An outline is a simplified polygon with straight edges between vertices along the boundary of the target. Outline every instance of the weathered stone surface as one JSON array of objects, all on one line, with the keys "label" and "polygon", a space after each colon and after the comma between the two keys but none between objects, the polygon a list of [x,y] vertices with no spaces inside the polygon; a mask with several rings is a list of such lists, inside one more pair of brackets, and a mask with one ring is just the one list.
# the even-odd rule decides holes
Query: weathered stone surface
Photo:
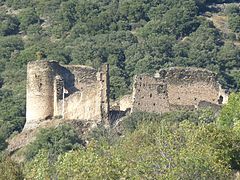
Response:
[{"label": "weathered stone surface", "polygon": [[[109,71],[108,65],[104,65],[98,70],[87,66],[75,65],[62,66],[54,61],[37,61],[28,63],[27,92],[27,120],[24,130],[28,129],[37,128],[39,123],[55,117],[66,119],[78,119],[99,122],[109,123]],[[192,110],[203,104],[199,102],[208,102],[204,104],[213,104],[220,105],[227,102],[228,96],[218,83],[216,75],[212,72],[204,69],[196,68],[184,68],[174,67],[176,68],[161,69],[153,76],[145,74],[135,76],[133,86],[133,94],[124,96],[114,104],[111,115],[115,117],[121,116],[116,111],[122,112],[122,114],[126,114],[131,108],[131,112],[138,111],[161,113],[177,110],[187,109]]]},{"label": "weathered stone surface", "polygon": [[98,122],[103,121],[108,124],[109,110],[109,68],[107,64],[101,67],[99,71],[90,67],[78,65],[61,66],[56,61],[36,61],[28,63],[27,76],[27,105],[26,122],[24,130],[36,128],[40,122],[55,117],[61,117],[65,119],[76,119],[98,121]]},{"label": "weathered stone surface", "polygon": [[174,67],[176,68],[161,69],[153,76],[145,74],[139,75],[135,77],[133,87],[133,102],[132,111],[144,111],[149,112],[162,113],[176,110],[187,109],[192,110],[197,108],[200,102],[208,102],[214,104],[222,104],[227,102],[227,95],[218,82],[216,75],[212,72],[204,69],[196,68],[184,68]]}]

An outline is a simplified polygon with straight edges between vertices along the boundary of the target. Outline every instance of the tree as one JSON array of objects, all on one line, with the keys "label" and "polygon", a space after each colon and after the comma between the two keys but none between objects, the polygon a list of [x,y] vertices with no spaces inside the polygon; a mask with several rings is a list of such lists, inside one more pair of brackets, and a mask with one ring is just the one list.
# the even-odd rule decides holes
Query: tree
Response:
[{"label": "tree", "polygon": [[0,179],[7,179],[18,180],[22,180],[24,179],[23,175],[22,170],[19,165],[12,160],[11,159],[10,157],[3,155],[1,155],[0,164]]},{"label": "tree", "polygon": [[30,159],[34,158],[35,154],[36,156],[40,150],[44,149],[48,151],[51,155],[53,159],[53,160],[57,158],[58,155],[64,152],[72,150],[84,144],[83,140],[78,137],[76,130],[74,130],[71,126],[67,125],[62,125],[56,128],[42,129],[38,134],[35,141],[32,143],[28,145],[26,153],[26,159]]},{"label": "tree", "polygon": [[[208,124],[195,124],[187,122],[176,123],[162,122],[140,123],[136,130],[131,133],[127,133],[121,140],[111,146],[103,140],[99,141],[92,141],[86,150],[80,150],[69,152],[60,156],[58,160],[52,167],[56,168],[57,178],[62,179],[78,178],[87,179],[109,179],[132,178],[140,179],[144,178],[159,179],[190,179],[195,178],[208,179],[213,177],[219,179],[231,178],[231,173],[229,166],[235,156],[240,150],[236,142],[240,139],[238,136],[230,130],[223,130],[218,128],[214,123]],[[40,175],[48,175],[51,169],[48,164],[45,156],[38,156],[26,166],[27,173],[27,177],[37,177]]]},{"label": "tree", "polygon": [[240,66],[240,51],[233,43],[229,42],[228,42],[223,45],[225,46],[222,46],[218,54],[218,62],[221,69],[223,70],[236,68]]},{"label": "tree", "polygon": [[218,121],[219,125],[226,127],[232,127],[237,123],[240,121],[240,110],[239,112],[240,104],[240,94],[238,93],[232,93],[229,98],[228,103],[225,105],[221,111]]},{"label": "tree", "polygon": [[29,25],[35,24],[40,22],[40,19],[37,14],[34,8],[27,8],[25,9],[19,14],[20,28],[22,31],[26,31],[27,30]]},{"label": "tree", "polygon": [[233,14],[235,15],[230,15],[229,17],[229,21],[228,19],[229,26],[232,31],[236,33],[239,33],[240,31],[240,15],[239,15]]},{"label": "tree", "polygon": [[6,15],[1,13],[0,16],[0,35],[4,36],[17,34],[19,29],[19,22],[17,18],[18,17]]}]

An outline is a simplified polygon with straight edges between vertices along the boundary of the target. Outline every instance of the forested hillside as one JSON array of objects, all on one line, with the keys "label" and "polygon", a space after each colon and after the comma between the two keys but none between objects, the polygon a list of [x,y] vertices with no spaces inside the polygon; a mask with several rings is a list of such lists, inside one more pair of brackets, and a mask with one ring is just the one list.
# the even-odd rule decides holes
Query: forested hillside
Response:
[{"label": "forested hillside", "polygon": [[[161,68],[175,66],[190,66],[206,68],[218,74],[220,83],[231,92],[237,91],[240,87],[240,8],[237,0],[124,0],[14,0],[0,0],[0,150],[6,149],[7,144],[4,140],[17,132],[21,131],[25,121],[26,63],[38,59],[56,60],[63,64],[85,64],[97,68],[104,63],[110,63],[111,89],[111,98],[116,99],[131,91],[131,84],[133,75],[145,72],[152,73]],[[211,172],[215,172],[217,177],[223,178],[222,173],[228,174],[230,170],[216,171],[214,170],[224,167],[232,157],[225,154],[224,162],[213,166]],[[220,124],[233,126],[233,121],[237,121],[237,111],[233,111],[233,116],[222,117]],[[123,142],[123,146],[129,146],[129,142],[144,135],[142,125],[137,131]],[[207,132],[219,134],[223,132],[215,127],[206,127]],[[68,163],[72,157],[68,154],[56,163]],[[206,132],[201,129],[209,125],[196,126],[199,137]],[[118,145],[113,147],[113,159],[118,160]],[[98,153],[93,150],[86,155],[95,157]],[[173,137],[179,138],[182,132],[180,128]],[[128,171],[127,177],[136,175],[136,171]],[[183,124],[184,128],[190,129],[195,125]],[[140,169],[147,165],[143,164],[138,171],[143,173],[143,177],[148,176]],[[233,137],[233,142],[239,142],[238,135]],[[218,26],[220,21],[218,17],[224,17],[222,25]],[[175,127],[170,126],[166,133],[172,132]],[[187,141],[178,146],[189,147]],[[201,157],[209,156],[207,151],[204,151]],[[219,162],[210,158],[209,163]],[[122,163],[126,166],[130,163],[123,160]],[[147,137],[146,141],[151,141],[153,137]],[[198,152],[198,146],[191,153]],[[80,151],[75,154],[81,154],[85,157],[84,153]],[[236,94],[234,101],[239,101]],[[145,148],[156,148],[149,145]],[[141,142],[135,146],[142,146]],[[28,166],[33,167],[35,162]],[[222,152],[215,157],[220,157]],[[211,152],[215,152],[214,146]],[[130,151],[135,152],[134,147]],[[40,154],[37,159],[44,155]],[[225,110],[229,112],[232,108]],[[168,163],[162,165],[167,167]],[[69,176],[65,173],[63,177]],[[216,117],[211,121],[215,122]],[[208,149],[208,144],[204,148]],[[190,154],[185,154],[185,158]],[[160,173],[157,171],[152,174]]]}]

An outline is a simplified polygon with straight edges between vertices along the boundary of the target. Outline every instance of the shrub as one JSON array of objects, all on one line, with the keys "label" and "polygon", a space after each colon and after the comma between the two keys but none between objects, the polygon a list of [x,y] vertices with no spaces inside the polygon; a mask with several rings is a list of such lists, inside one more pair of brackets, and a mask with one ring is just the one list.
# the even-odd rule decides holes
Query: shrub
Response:
[{"label": "shrub", "polygon": [[12,160],[11,159],[10,157],[3,155],[0,158],[0,179],[4,180],[4,179],[8,180],[6,179],[13,180],[22,180],[24,179],[21,167]]},{"label": "shrub", "polygon": [[44,149],[48,151],[53,157],[53,158],[57,158],[58,155],[64,152],[69,151],[78,147],[80,147],[84,144],[83,140],[79,137],[78,136],[77,132],[71,126],[67,125],[61,125],[61,126],[54,128],[42,129],[38,134],[35,141],[32,143],[28,145],[26,152],[26,158],[28,159],[32,159],[40,150]]},{"label": "shrub", "polygon": [[110,145],[94,141],[90,142],[86,150],[82,149],[70,152],[60,155],[56,163],[49,168],[46,156],[38,156],[32,162],[28,163],[27,168],[28,172],[27,177],[36,177],[40,174],[50,178],[52,168],[56,169],[54,174],[59,179],[149,179],[228,179],[232,177],[231,168],[240,169],[236,162],[239,162],[239,136],[230,129],[226,130],[217,127],[215,123],[208,124],[204,123],[197,124],[185,121],[180,123],[156,122],[142,122],[135,131],[128,133],[116,144]]}]

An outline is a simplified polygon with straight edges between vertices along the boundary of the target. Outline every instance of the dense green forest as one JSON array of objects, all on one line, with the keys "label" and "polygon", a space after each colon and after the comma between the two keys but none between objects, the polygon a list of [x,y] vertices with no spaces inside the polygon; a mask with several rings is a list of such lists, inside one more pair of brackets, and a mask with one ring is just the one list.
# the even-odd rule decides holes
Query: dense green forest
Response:
[{"label": "dense green forest", "polygon": [[[63,64],[85,64],[97,68],[104,63],[110,63],[111,87],[111,98],[116,99],[131,92],[132,77],[136,74],[143,73],[153,73],[159,68],[175,66],[190,66],[206,68],[218,74],[219,80],[223,86],[231,92],[237,92],[240,87],[240,9],[235,0],[80,0],[0,0],[0,150],[4,150],[7,146],[6,139],[22,130],[25,120],[25,102],[26,66],[28,62],[38,59],[56,60]],[[96,132],[97,136],[92,135],[92,140],[86,151],[83,141],[71,127],[58,127],[61,129],[51,129],[39,134],[39,141],[30,145],[27,152],[27,163],[23,167],[19,167],[7,157],[3,156],[0,165],[1,176],[5,179],[16,179],[24,176],[30,179],[34,177],[41,179],[59,177],[63,179],[82,177],[92,179],[99,177],[103,179],[113,179],[122,177],[175,179],[191,179],[217,177],[214,179],[225,179],[232,175],[232,170],[239,170],[239,114],[240,99],[238,94],[233,94],[232,98],[218,118],[207,112],[178,112],[159,117],[155,115],[135,116],[129,118],[132,122],[125,126],[126,131],[123,139],[116,137],[109,132]],[[227,17],[227,32],[218,29],[210,18],[213,13]],[[216,4],[229,3],[224,9],[212,7],[212,3]],[[49,151],[55,156],[49,161],[50,156]],[[68,166],[70,162],[74,162],[72,166]],[[50,137],[56,137],[53,142]]]}]

